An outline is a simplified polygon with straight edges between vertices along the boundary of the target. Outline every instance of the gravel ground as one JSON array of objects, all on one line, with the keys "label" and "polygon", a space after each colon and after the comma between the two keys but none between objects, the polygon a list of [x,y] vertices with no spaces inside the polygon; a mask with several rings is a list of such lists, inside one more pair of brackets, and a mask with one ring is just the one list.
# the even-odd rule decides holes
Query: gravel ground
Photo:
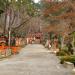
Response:
[{"label": "gravel ground", "polygon": [[32,44],[28,45],[24,48],[22,49],[18,55],[14,55],[13,57],[6,59],[2,61],[0,61],[0,75],[72,75],[69,69],[64,68],[60,63],[59,65],[59,61],[58,58],[53,54],[49,52],[51,51],[49,51],[42,46],[43,45],[37,44],[33,44],[31,45]]}]

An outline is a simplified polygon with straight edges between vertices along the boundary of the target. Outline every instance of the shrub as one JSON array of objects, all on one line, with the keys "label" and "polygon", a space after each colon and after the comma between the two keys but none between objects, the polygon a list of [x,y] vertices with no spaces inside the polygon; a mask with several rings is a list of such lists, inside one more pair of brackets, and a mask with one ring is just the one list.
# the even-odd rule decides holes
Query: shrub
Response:
[{"label": "shrub", "polygon": [[61,60],[60,63],[63,64],[65,60],[66,61],[73,63],[74,65],[75,63],[75,55],[70,55],[72,56],[64,56],[59,59]]},{"label": "shrub", "polygon": [[60,51],[55,54],[58,56],[63,56],[67,55],[64,51]]},{"label": "shrub", "polygon": [[56,55],[58,56],[62,56],[69,55],[70,54],[67,49],[63,49],[59,51],[59,53],[58,51]]}]

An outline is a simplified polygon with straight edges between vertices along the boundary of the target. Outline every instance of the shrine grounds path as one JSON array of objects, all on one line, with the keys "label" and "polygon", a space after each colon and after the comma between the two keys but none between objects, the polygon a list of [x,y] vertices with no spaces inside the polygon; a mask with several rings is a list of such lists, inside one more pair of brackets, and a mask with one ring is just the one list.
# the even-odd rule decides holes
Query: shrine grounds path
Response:
[{"label": "shrine grounds path", "polygon": [[22,49],[18,55],[15,55],[9,58],[3,59],[5,60],[0,61],[0,75],[72,75],[70,70],[66,68],[65,68],[58,62],[60,62],[59,59],[55,56],[56,55],[52,53],[51,54],[49,50],[45,49],[43,45],[39,44],[30,44],[25,47],[23,48]]}]

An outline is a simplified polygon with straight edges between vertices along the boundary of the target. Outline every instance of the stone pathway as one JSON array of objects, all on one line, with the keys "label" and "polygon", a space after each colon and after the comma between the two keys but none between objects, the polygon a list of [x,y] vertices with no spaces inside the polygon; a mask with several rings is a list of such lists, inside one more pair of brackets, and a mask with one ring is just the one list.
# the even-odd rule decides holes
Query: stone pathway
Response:
[{"label": "stone pathway", "polygon": [[59,61],[55,55],[51,53],[42,46],[43,45],[37,44],[33,44],[31,45],[27,45],[25,48],[24,47],[18,55],[14,55],[13,57],[6,59],[2,61],[0,61],[0,75],[71,75],[70,70],[69,70],[65,68],[61,65],[60,66]]}]

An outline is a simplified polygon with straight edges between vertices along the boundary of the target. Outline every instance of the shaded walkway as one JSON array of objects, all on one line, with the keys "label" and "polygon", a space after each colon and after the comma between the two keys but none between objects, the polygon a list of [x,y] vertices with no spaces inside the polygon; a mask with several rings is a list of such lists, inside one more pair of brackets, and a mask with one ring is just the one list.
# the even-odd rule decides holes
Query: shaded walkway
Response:
[{"label": "shaded walkway", "polygon": [[32,45],[28,45],[24,48],[21,50],[20,54],[16,55],[11,58],[1,61],[0,62],[0,75],[71,75],[69,70],[64,68],[63,66],[59,64],[59,60],[57,58],[54,54],[52,54],[41,45],[39,44],[34,44]]}]

